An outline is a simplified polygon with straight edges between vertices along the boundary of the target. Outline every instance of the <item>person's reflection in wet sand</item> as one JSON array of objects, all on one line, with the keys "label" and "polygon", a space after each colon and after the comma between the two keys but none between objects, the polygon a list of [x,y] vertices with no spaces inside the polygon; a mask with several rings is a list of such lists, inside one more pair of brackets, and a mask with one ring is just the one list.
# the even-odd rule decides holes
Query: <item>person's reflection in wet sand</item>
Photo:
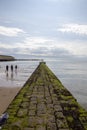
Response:
[{"label": "person's reflection in wet sand", "polygon": [[8,72],[6,72],[6,78],[8,81],[9,76]]},{"label": "person's reflection in wet sand", "polygon": [[15,72],[17,76],[17,65],[15,65]]},{"label": "person's reflection in wet sand", "polygon": [[14,76],[12,71],[11,74],[11,79],[13,82],[13,76]]}]

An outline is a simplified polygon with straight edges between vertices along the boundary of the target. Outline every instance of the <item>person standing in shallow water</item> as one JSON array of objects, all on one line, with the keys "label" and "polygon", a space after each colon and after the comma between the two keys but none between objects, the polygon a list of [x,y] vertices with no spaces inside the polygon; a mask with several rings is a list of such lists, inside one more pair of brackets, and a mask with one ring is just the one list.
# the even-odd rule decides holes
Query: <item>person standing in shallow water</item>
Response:
[{"label": "person standing in shallow water", "polygon": [[11,80],[13,80],[13,65],[11,65]]},{"label": "person standing in shallow water", "polygon": [[13,74],[13,65],[11,65],[11,71]]},{"label": "person standing in shallow water", "polygon": [[10,66],[6,65],[6,76],[8,80],[8,73],[9,67]]},{"label": "person standing in shallow water", "polygon": [[8,73],[9,66],[7,64],[6,67],[6,73]]},{"label": "person standing in shallow water", "polygon": [[15,65],[15,69],[17,69],[17,65]]}]

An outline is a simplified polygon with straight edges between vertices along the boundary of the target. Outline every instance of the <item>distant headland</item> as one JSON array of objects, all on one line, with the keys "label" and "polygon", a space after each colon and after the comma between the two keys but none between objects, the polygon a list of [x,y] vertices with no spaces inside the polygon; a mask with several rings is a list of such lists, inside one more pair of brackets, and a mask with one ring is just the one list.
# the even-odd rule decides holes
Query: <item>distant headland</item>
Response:
[{"label": "distant headland", "polygon": [[26,58],[16,59],[15,57],[6,55],[0,55],[0,61],[43,61],[43,59],[36,59],[34,58],[35,59],[30,59]]},{"label": "distant headland", "polygon": [[0,61],[14,61],[16,59],[12,56],[4,55],[0,55]]}]

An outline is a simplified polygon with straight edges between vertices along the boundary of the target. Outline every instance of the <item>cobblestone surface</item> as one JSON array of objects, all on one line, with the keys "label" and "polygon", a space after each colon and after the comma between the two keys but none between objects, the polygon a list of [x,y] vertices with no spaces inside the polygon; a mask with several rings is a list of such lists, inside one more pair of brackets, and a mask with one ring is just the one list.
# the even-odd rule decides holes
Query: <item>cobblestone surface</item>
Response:
[{"label": "cobblestone surface", "polygon": [[[40,64],[38,67],[24,86],[20,91],[13,101],[9,106],[7,110],[7,111],[9,114],[9,118],[7,122],[3,127],[2,129],[5,130],[50,130],[87,130],[87,112],[81,108],[69,91],[65,89],[61,83],[56,77],[49,69],[44,63],[40,63]],[[77,120],[77,124],[76,122]]]}]

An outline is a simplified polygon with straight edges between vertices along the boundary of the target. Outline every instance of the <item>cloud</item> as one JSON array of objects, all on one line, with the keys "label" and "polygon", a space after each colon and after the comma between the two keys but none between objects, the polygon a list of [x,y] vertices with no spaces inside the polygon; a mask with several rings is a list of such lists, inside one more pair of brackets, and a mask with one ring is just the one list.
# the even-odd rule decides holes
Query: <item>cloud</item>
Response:
[{"label": "cloud", "polygon": [[0,44],[0,51],[1,53],[3,49],[3,52],[7,52],[10,53],[10,52],[14,54],[20,54],[33,55],[37,55],[41,56],[39,55],[48,56],[67,56],[71,55],[78,56],[87,56],[87,44],[85,40],[84,42],[79,40],[78,40],[70,42],[68,41],[60,41],[57,39],[51,39],[43,37],[27,37],[21,42],[17,42],[13,44],[1,43]]},{"label": "cloud", "polygon": [[15,47],[9,44],[4,43],[0,43],[0,48],[8,48],[9,49]]},{"label": "cloud", "polygon": [[32,49],[41,48],[45,48],[43,47],[49,48],[53,46],[52,40],[42,37],[26,37],[23,42],[21,42],[17,43],[18,46],[22,48],[28,48],[32,50]]},{"label": "cloud", "polygon": [[[1,43],[0,44],[0,50],[4,49],[8,51],[9,50],[13,50],[13,53],[24,54],[33,54],[36,55],[34,54],[39,55],[48,55],[49,51],[47,51],[51,48],[49,47],[52,47],[52,44],[50,44],[51,40],[46,38],[40,37],[26,37],[22,42],[18,42],[13,44]],[[18,49],[16,52],[15,50],[18,48]]]},{"label": "cloud", "polygon": [[62,27],[56,30],[61,32],[65,32],[69,33],[69,32],[81,35],[87,35],[87,25],[77,24],[66,24],[62,25]]},{"label": "cloud", "polygon": [[2,35],[10,37],[14,37],[18,36],[19,33],[24,33],[24,31],[22,29],[9,27],[1,26],[0,27],[0,35]]},{"label": "cloud", "polygon": [[82,42],[78,41],[67,42],[61,41],[61,42],[54,40],[55,41],[45,42],[41,44],[41,43],[36,44],[38,43],[33,43],[32,45],[32,41],[30,44],[27,40],[27,42],[24,41],[23,43],[19,43],[18,47],[19,45],[20,47],[20,54],[40,55],[53,56],[67,56],[71,55],[78,56],[87,56],[87,46],[86,42]]},{"label": "cloud", "polygon": [[76,56],[87,56],[87,46],[86,42],[81,41],[77,40],[78,41],[66,42],[62,43],[61,42],[60,47],[68,52],[69,52],[69,54]]}]

